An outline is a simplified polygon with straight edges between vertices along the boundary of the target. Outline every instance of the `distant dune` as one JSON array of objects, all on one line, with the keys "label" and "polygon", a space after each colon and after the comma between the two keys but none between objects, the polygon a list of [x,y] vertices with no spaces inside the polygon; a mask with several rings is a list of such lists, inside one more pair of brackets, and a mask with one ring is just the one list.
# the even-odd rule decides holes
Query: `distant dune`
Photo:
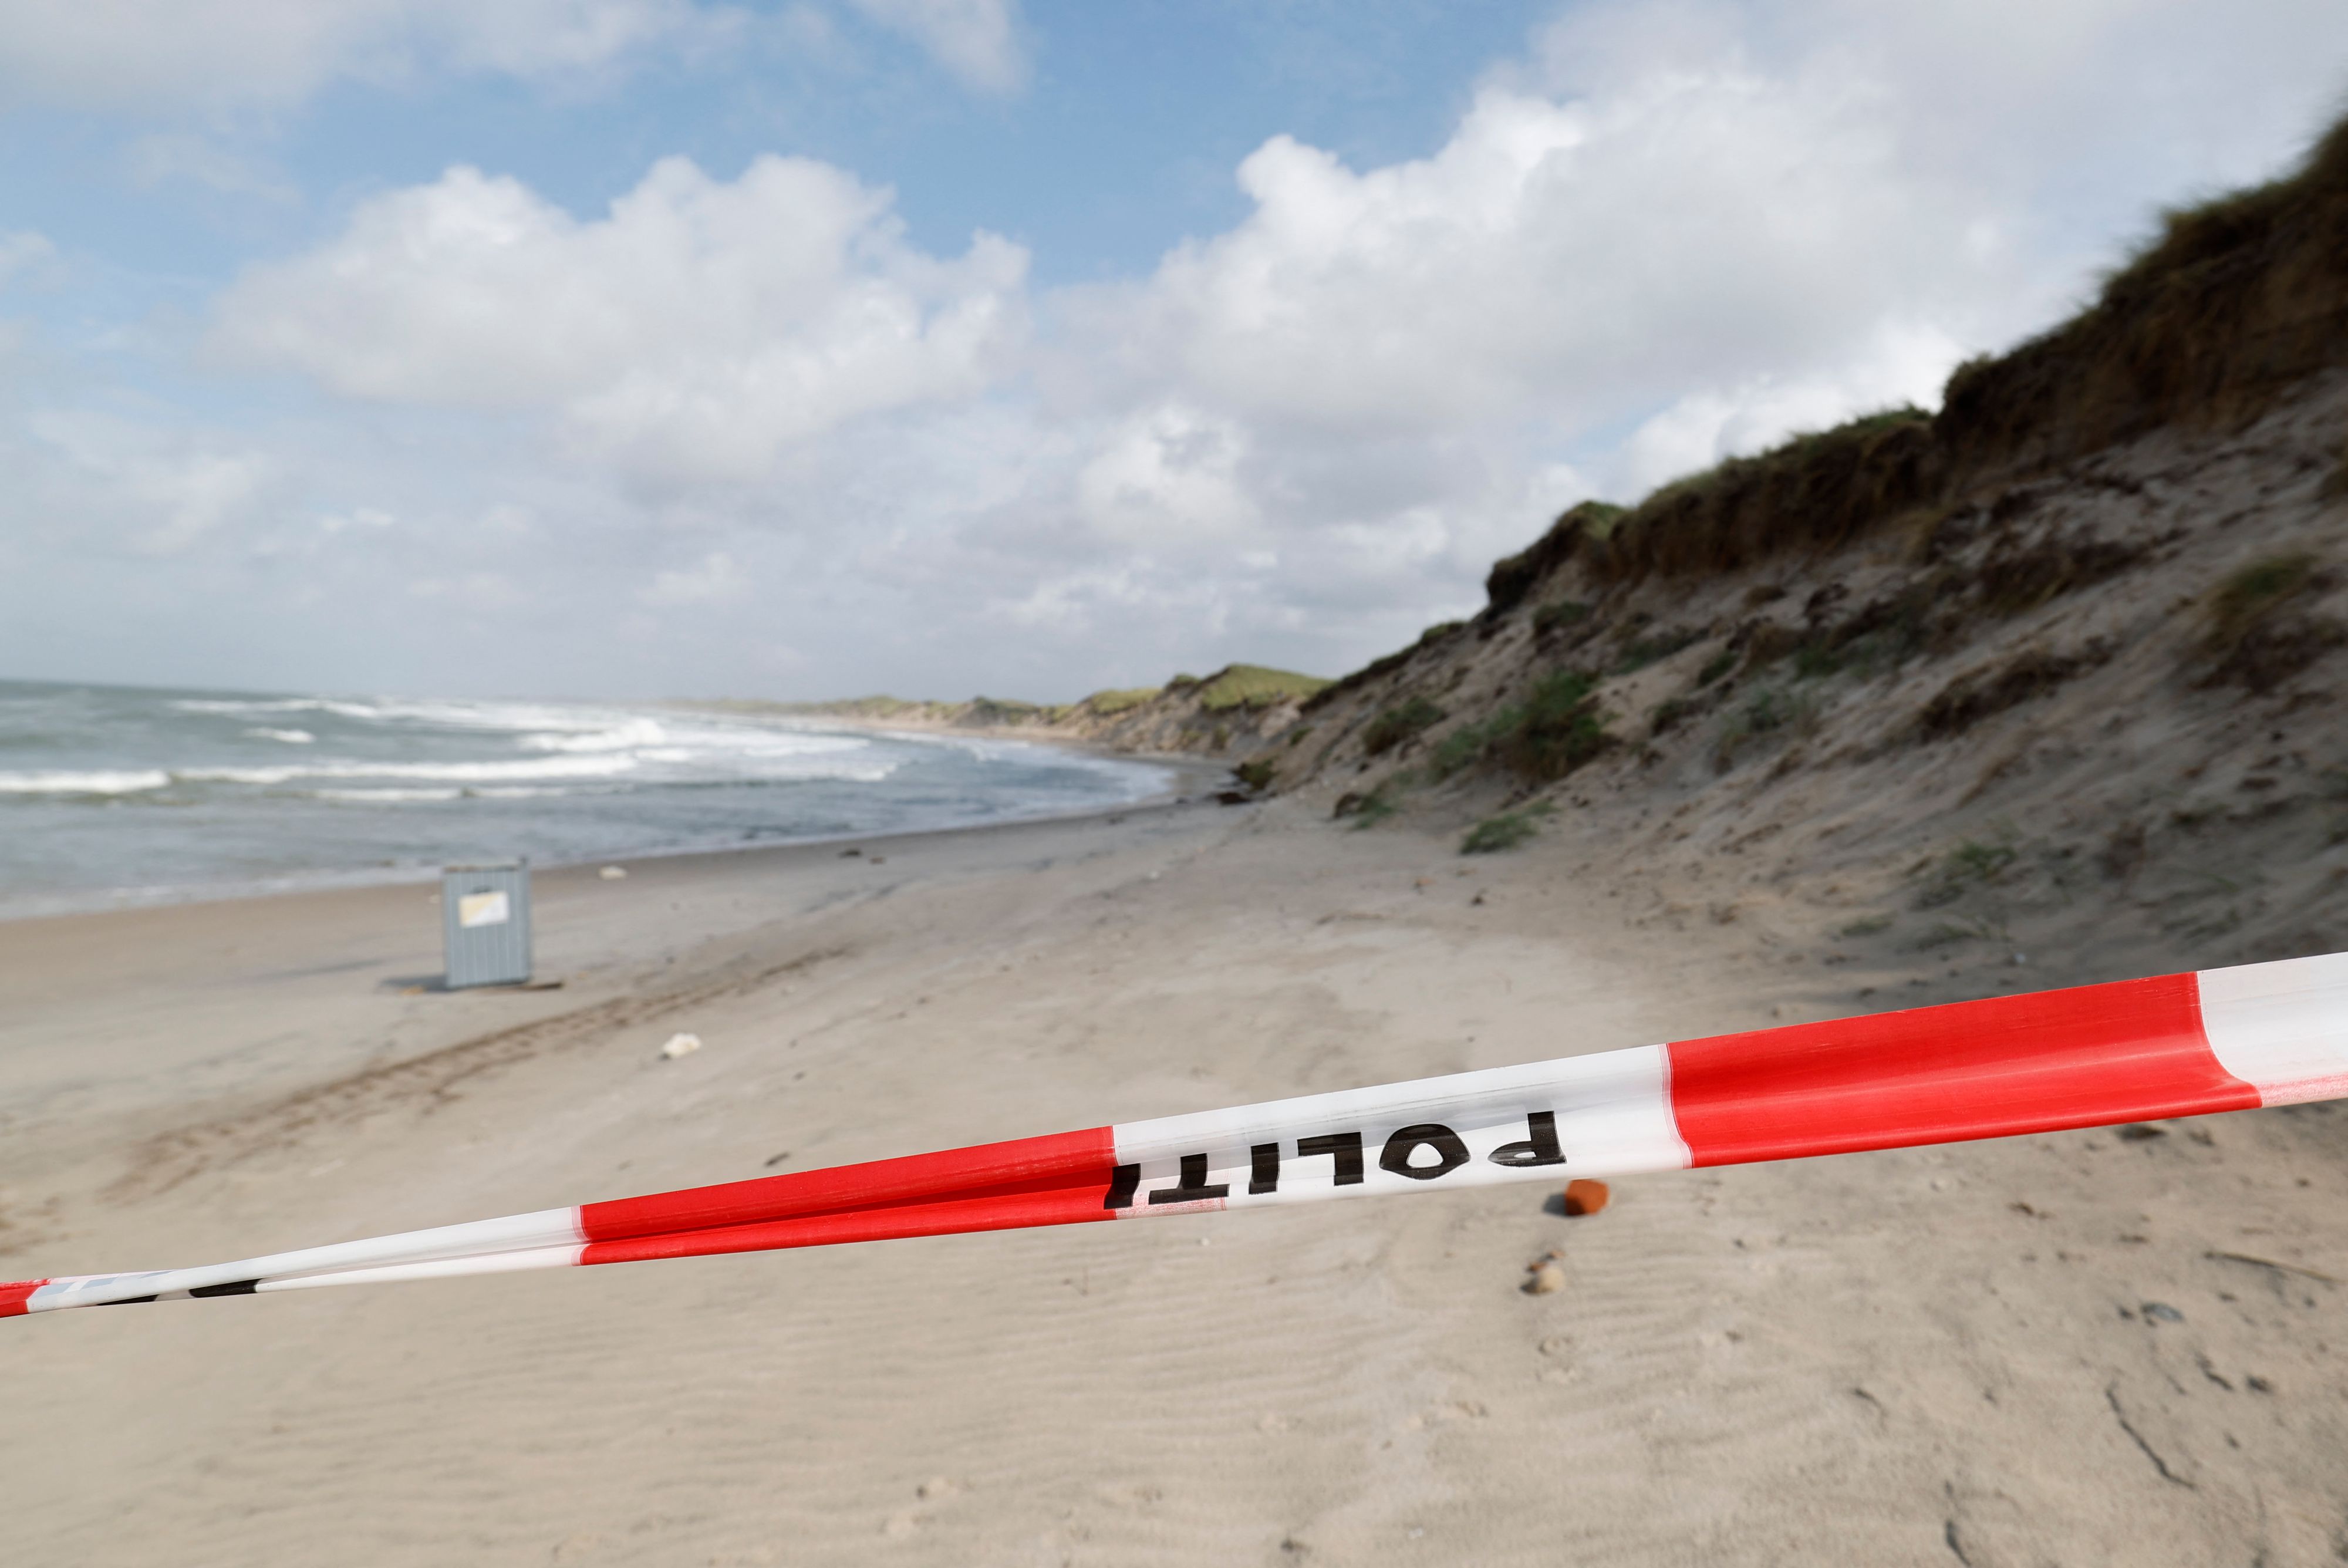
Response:
[{"label": "distant dune", "polygon": [[1267,738],[1291,729],[1305,701],[1333,683],[1323,678],[1252,665],[1232,664],[1202,677],[1178,674],[1162,687],[1104,690],[1063,706],[981,697],[958,702],[920,701],[880,696],[808,704],[737,702],[712,705],[732,711],[827,717],[905,727],[1022,733],[1043,738],[1074,739],[1124,751],[1242,757]]}]

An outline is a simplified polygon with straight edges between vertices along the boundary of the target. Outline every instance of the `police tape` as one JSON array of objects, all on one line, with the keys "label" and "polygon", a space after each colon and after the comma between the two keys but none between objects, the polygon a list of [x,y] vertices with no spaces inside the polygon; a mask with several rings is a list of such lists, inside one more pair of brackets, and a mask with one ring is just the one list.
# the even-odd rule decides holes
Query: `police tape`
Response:
[{"label": "police tape", "polygon": [[1207,1212],[1334,1198],[1723,1165],[2016,1135],[2348,1097],[2348,953],[2017,995],[1599,1053],[516,1215],[191,1268],[0,1284],[0,1316],[86,1306],[715,1254]]}]

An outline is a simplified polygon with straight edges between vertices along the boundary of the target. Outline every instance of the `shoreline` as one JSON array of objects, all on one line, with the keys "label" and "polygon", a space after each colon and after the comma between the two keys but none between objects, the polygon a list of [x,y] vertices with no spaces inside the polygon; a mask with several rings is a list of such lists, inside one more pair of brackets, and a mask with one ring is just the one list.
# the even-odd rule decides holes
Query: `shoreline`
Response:
[{"label": "shoreline", "polygon": [[[749,854],[766,851],[951,833],[977,832],[1038,822],[1080,820],[1179,803],[1231,771],[1229,766],[1186,756],[1113,752],[1073,739],[1011,737],[996,737],[1169,769],[1179,776],[1169,788],[1131,801],[932,827],[895,828],[863,833],[829,833],[728,845],[690,845],[609,852],[587,859],[530,862],[533,874],[683,858]],[[47,906],[16,909],[0,903],[0,929],[23,923],[382,888],[413,887],[437,883],[443,868],[435,865],[319,870],[252,881],[170,887],[117,888],[62,893]]]}]

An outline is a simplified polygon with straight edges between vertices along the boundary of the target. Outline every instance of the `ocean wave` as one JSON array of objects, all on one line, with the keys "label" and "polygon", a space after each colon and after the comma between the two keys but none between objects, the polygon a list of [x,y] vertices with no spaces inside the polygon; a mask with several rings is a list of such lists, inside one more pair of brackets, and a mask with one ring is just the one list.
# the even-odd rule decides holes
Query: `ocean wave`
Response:
[{"label": "ocean wave", "polygon": [[256,714],[316,711],[323,706],[320,699],[304,697],[278,699],[175,699],[169,706],[180,711],[238,716]]},{"label": "ocean wave", "polygon": [[370,805],[455,800],[462,798],[469,792],[459,789],[384,788],[380,789],[323,789],[309,792],[313,799],[334,802]]},{"label": "ocean wave", "polygon": [[659,722],[647,718],[633,718],[619,725],[583,731],[523,734],[517,743],[526,749],[551,752],[578,753],[614,750],[661,745],[669,738],[666,729]]},{"label": "ocean wave", "polygon": [[273,786],[315,779],[376,779],[458,783],[610,777],[636,769],[636,759],[623,755],[498,761],[460,761],[419,763],[323,760],[314,764],[251,768],[199,768],[172,770],[172,778],[187,782],[228,783]]},{"label": "ocean wave", "polygon": [[475,730],[573,732],[602,730],[632,722],[630,714],[606,708],[568,708],[549,704],[456,699],[360,698],[313,696],[278,698],[184,698],[172,700],[170,707],[184,712],[237,717],[252,717],[307,712],[326,714],[364,722],[394,722]]},{"label": "ocean wave", "polygon": [[0,794],[44,794],[119,795],[164,789],[172,781],[170,773],[156,769],[78,771],[0,771]]},{"label": "ocean wave", "polygon": [[290,745],[306,745],[314,743],[316,737],[311,732],[297,728],[278,728],[257,727],[247,729],[244,733],[248,737],[273,740]]}]

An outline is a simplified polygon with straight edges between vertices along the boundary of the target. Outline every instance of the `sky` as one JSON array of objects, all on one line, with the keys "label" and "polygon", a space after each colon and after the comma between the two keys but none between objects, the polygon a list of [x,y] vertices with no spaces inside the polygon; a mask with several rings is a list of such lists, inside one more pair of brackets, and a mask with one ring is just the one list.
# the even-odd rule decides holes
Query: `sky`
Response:
[{"label": "sky", "polygon": [[1890,404],[1933,405],[1951,368],[2060,321],[2174,204],[2283,172],[2348,100],[2348,36],[2334,0],[0,0],[0,677],[296,690],[602,697],[995,695],[1053,701],[1241,660],[1337,675],[1479,604],[1485,571],[1579,499],[1632,500],[1677,474]]}]

